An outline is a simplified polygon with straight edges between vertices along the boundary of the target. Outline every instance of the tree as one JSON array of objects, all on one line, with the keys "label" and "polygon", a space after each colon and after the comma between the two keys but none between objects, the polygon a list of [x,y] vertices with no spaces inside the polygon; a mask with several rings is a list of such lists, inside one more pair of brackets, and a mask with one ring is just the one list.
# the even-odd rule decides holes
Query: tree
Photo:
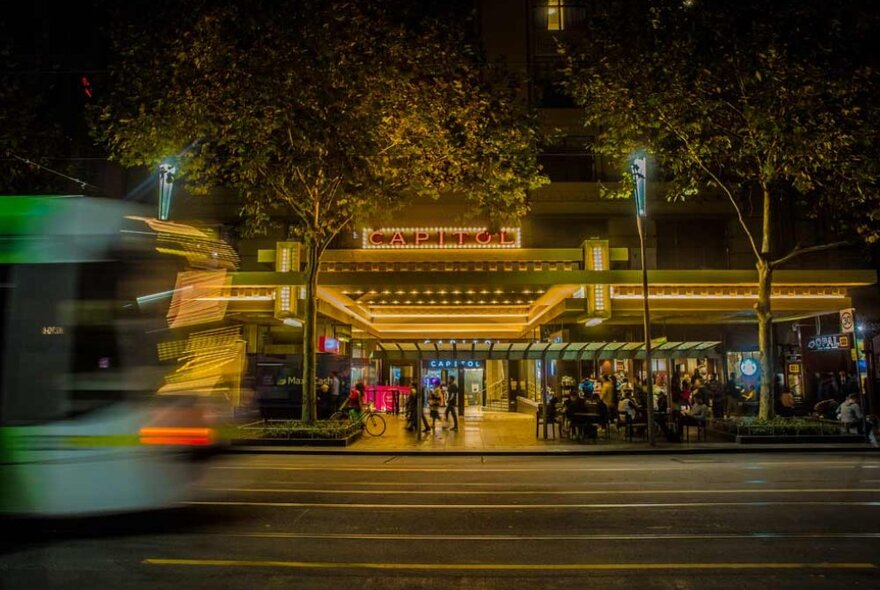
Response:
[{"label": "tree", "polygon": [[364,3],[314,0],[265,1],[241,7],[239,2],[206,2],[194,7],[189,3],[178,24],[157,34],[153,28],[124,30],[121,58],[113,69],[115,95],[99,114],[96,130],[124,165],[154,165],[169,154],[180,154],[181,168],[190,187],[203,192],[222,185],[239,191],[245,197],[243,211],[252,232],[262,231],[280,215],[292,223],[305,248],[306,303],[304,335],[304,420],[315,420],[316,295],[320,258],[332,239],[358,216],[395,209],[407,200],[453,191],[464,193],[492,224],[524,214],[528,190],[543,183],[537,162],[537,122],[517,99],[517,85],[485,61],[473,47],[466,27],[446,24],[455,20],[425,13],[405,2]]},{"label": "tree", "polygon": [[[760,416],[768,419],[773,413],[773,361],[771,293],[774,270],[800,256],[840,246],[843,241],[824,238],[845,232],[873,240],[876,234],[868,214],[877,204],[877,109],[872,105],[877,87],[876,70],[862,57],[877,20],[867,18],[858,2],[785,1],[771,5],[754,0],[730,3],[672,0],[605,3],[585,25],[578,42],[560,50],[567,57],[566,86],[584,110],[586,123],[598,127],[597,150],[622,161],[637,148],[646,148],[669,182],[667,199],[684,199],[707,187],[721,192],[730,203],[754,255],[758,278],[758,294],[755,309],[762,369]],[[782,249],[774,231],[785,220],[775,218],[784,203],[833,224],[818,240]],[[750,223],[748,206],[757,200],[759,228]],[[631,180],[625,175],[620,192],[630,193]]]},{"label": "tree", "polygon": [[0,26],[0,115],[0,194],[68,193],[74,191],[92,192],[97,188],[76,179],[83,171],[67,158],[74,143],[65,132],[58,106],[51,102],[57,90],[56,76],[41,75],[30,62],[20,56],[10,41],[4,26]]}]

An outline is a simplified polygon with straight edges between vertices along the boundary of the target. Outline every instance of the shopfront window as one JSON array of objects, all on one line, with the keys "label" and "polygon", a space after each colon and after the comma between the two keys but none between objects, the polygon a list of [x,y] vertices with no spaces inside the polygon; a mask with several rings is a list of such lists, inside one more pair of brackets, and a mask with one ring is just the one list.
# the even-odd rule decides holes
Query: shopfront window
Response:
[{"label": "shopfront window", "polygon": [[727,352],[727,364],[729,372],[734,374],[737,384],[746,387],[753,385],[757,388],[760,384],[760,353],[757,351],[748,351],[744,352]]}]

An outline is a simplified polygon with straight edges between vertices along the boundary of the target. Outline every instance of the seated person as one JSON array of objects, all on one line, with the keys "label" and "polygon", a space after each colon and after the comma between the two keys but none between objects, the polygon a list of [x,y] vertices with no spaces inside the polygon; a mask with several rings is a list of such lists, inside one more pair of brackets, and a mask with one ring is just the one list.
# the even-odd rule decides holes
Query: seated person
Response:
[{"label": "seated person", "polygon": [[700,396],[696,396],[693,400],[693,403],[687,411],[682,413],[682,424],[698,425],[705,424],[706,421],[709,415],[709,407],[705,404]]},{"label": "seated person", "polygon": [[750,385],[747,391],[744,395],[742,399],[745,402],[750,402],[757,401],[757,393],[754,385]]},{"label": "seated person", "polygon": [[779,404],[778,415],[785,417],[790,417],[794,415],[795,407],[795,400],[788,387],[784,388],[779,400]]},{"label": "seated person", "polygon": [[834,420],[837,415],[838,404],[834,399],[830,398],[821,401],[816,404],[813,409],[815,415],[825,419]]},{"label": "seated person", "polygon": [[627,430],[627,436],[632,437],[632,425],[636,420],[639,410],[639,408],[632,396],[632,392],[626,391],[623,397],[618,404],[618,412],[620,421],[626,424]]},{"label": "seated person", "polygon": [[592,397],[591,403],[594,405],[596,410],[595,413],[598,414],[598,423],[602,424],[606,424],[608,421],[609,412],[608,407],[597,393],[594,393]]},{"label": "seated person", "polygon": [[564,413],[568,422],[571,426],[572,435],[582,435],[584,426],[586,423],[586,417],[575,415],[586,413],[587,409],[585,401],[579,397],[577,391],[572,391],[564,404]]},{"label": "seated person", "polygon": [[862,432],[862,423],[864,415],[858,402],[858,394],[850,394],[839,407],[839,419],[848,433],[853,428],[860,433]]},{"label": "seated person", "polygon": [[547,421],[550,422],[555,421],[557,417],[557,412],[560,401],[558,397],[557,398],[555,394],[550,396],[549,400],[547,402],[547,415],[546,413]]},{"label": "seated person", "polygon": [[635,420],[638,414],[639,407],[635,401],[631,392],[625,392],[623,397],[618,404],[618,411],[621,421]]},{"label": "seated person", "polygon": [[656,398],[657,406],[658,416],[665,416],[667,412],[668,408],[668,402],[666,394],[661,392]]}]

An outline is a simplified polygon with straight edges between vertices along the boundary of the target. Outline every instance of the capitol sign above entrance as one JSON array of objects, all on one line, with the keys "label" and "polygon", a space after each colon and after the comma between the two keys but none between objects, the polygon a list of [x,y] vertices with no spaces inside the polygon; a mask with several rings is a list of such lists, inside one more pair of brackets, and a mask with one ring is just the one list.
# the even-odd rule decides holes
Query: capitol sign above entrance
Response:
[{"label": "capitol sign above entrance", "polygon": [[363,228],[362,245],[364,249],[463,249],[486,248],[521,248],[521,236],[519,228],[502,228],[497,231],[490,231],[486,228],[472,227],[433,227],[429,228],[383,228],[377,229]]}]

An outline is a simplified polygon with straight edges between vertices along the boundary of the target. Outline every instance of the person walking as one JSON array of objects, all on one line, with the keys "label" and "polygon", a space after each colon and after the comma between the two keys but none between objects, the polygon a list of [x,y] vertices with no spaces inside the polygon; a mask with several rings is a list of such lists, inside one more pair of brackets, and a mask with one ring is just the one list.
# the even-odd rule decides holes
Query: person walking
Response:
[{"label": "person walking", "polygon": [[447,388],[446,403],[446,408],[444,416],[444,420],[448,422],[451,413],[453,421],[453,426],[450,431],[458,431],[457,408],[459,390],[454,377],[449,377]]},{"label": "person walking", "polygon": [[424,432],[428,432],[430,428],[423,412],[419,417],[418,409],[418,392],[415,386],[408,386],[409,393],[407,394],[405,403],[407,424],[406,431],[416,431],[419,427],[419,418],[421,419],[421,424]]},{"label": "person walking", "polygon": [[424,430],[425,433],[435,431],[436,422],[441,419],[440,418],[439,410],[442,404],[442,392],[441,385],[438,383],[430,392],[428,400],[431,420],[431,424],[430,428],[426,427]]}]

